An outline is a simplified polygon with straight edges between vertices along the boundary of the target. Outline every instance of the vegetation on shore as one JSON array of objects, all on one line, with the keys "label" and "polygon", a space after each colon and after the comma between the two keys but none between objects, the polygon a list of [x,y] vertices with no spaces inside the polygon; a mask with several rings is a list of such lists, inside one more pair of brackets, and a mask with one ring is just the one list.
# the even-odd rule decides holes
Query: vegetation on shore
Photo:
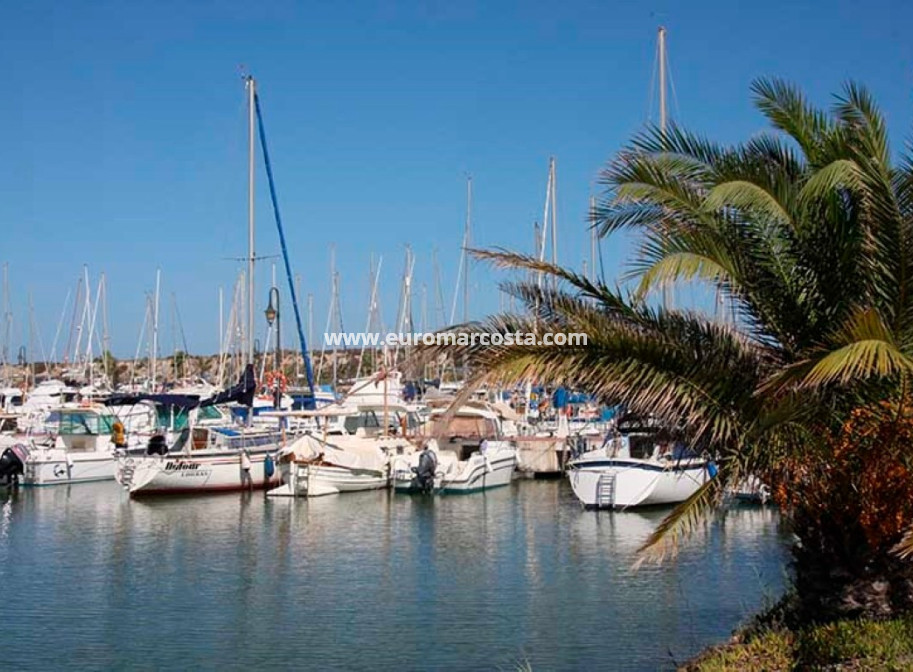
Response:
[{"label": "vegetation on shore", "polygon": [[[767,484],[793,536],[792,563],[795,599],[790,617],[797,645],[806,645],[802,633],[823,624],[863,618],[886,621],[906,617],[913,608],[913,210],[913,156],[909,152],[894,161],[883,116],[865,89],[849,83],[829,111],[812,106],[797,88],[777,80],[761,80],[753,86],[756,105],[775,130],[728,147],[677,127],[641,133],[611,161],[601,177],[605,190],[592,222],[603,235],[633,231],[641,243],[626,278],[628,291],[525,255],[501,251],[476,251],[478,257],[521,272],[503,287],[521,301],[526,313],[497,315],[456,329],[501,332],[587,332],[587,346],[466,346],[454,355],[468,359],[472,372],[467,388],[524,381],[576,385],[641,414],[651,414],[686,430],[694,447],[715,457],[719,473],[668,515],[642,549],[642,560],[660,560],[676,553],[679,543],[725,504],[725,493],[753,475]],[[722,314],[658,300],[661,293],[684,282],[696,282],[723,307]],[[431,346],[425,355],[442,354]]]},{"label": "vegetation on shore", "polygon": [[794,670],[876,670],[904,671],[913,669],[913,616],[908,616],[882,621],[866,619],[842,620],[824,624],[813,624],[791,629],[783,627],[767,628],[738,634],[731,642],[711,648],[680,668],[686,672],[790,672]]}]

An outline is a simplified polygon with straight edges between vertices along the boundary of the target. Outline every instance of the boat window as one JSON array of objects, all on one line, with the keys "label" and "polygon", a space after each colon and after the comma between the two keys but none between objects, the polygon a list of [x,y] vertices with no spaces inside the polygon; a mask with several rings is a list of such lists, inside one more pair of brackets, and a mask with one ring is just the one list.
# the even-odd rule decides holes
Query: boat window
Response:
[{"label": "boat window", "polygon": [[202,450],[208,447],[208,439],[209,433],[208,429],[202,428],[193,428],[193,437],[192,450]]},{"label": "boat window", "polygon": [[380,428],[380,423],[374,411],[368,411],[362,413],[357,416],[345,416],[344,425],[346,432],[354,434],[358,428],[372,429]]},{"label": "boat window", "polygon": [[648,459],[652,457],[655,449],[655,435],[632,434],[628,437],[630,453],[630,458],[644,459]]},{"label": "boat window", "polygon": [[22,406],[23,404],[23,397],[18,395],[17,396],[13,396],[11,399],[11,405],[15,407],[16,406]]},{"label": "boat window", "polygon": [[201,420],[214,420],[221,419],[222,416],[218,409],[214,406],[206,406],[200,408],[198,418]]},{"label": "boat window", "polygon": [[173,406],[165,405],[156,405],[157,426],[177,430],[183,429],[187,424],[187,415],[186,411],[177,408]]},{"label": "boat window", "polygon": [[59,423],[59,434],[88,435],[98,435],[111,433],[113,428],[113,422],[110,416],[100,416],[93,413],[61,413]]}]

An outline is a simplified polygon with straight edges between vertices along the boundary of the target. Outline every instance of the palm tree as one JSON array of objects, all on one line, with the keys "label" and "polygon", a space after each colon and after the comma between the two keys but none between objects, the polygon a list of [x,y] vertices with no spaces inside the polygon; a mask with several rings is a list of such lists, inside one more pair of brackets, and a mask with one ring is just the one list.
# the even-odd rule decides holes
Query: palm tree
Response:
[{"label": "palm tree", "polygon": [[[913,606],[913,409],[909,400],[913,361],[913,157],[892,163],[884,120],[865,89],[848,84],[830,113],[812,107],[797,89],[778,80],[760,80],[753,87],[756,105],[776,130],[728,148],[676,127],[643,131],[607,167],[601,177],[606,190],[593,219],[603,236],[625,229],[639,233],[640,245],[626,278],[626,291],[529,257],[502,251],[476,251],[477,256],[500,266],[557,276],[562,286],[526,280],[504,284],[529,309],[526,315],[499,315],[454,329],[507,332],[585,332],[587,346],[465,346],[456,355],[468,355],[473,369],[469,385],[530,380],[579,386],[636,412],[654,414],[673,424],[684,421],[691,440],[716,456],[720,473],[664,519],[642,550],[644,560],[674,554],[680,540],[723,504],[725,490],[751,474],[760,475],[771,488],[794,535],[794,579],[800,617],[822,619],[853,615],[888,615]],[[721,297],[734,318],[715,320],[707,310],[657,305],[656,289],[690,281]]]}]

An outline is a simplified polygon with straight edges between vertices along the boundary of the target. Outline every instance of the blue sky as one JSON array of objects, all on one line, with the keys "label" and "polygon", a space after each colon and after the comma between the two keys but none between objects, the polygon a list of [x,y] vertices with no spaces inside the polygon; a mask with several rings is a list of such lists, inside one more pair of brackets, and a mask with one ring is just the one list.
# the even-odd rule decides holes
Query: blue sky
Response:
[{"label": "blue sky", "polygon": [[[902,3],[733,2],[567,3],[450,2],[250,3],[232,2],[68,3],[40,1],[5,5],[0,44],[5,93],[0,115],[4,138],[0,174],[0,262],[9,262],[15,321],[14,348],[27,340],[27,295],[31,293],[44,347],[49,350],[65,296],[87,263],[94,282],[101,271],[107,272],[112,349],[118,356],[133,357],[144,312],[144,293],[154,288],[156,267],[163,269],[162,352],[171,351],[170,296],[175,293],[189,347],[196,353],[218,349],[218,289],[229,294],[246,248],[246,122],[240,66],[245,66],[258,80],[293,267],[315,299],[315,333],[322,334],[329,294],[329,245],[336,244],[346,328],[361,328],[367,316],[370,256],[383,257],[382,302],[387,322],[393,324],[407,242],[416,253],[416,288],[426,283],[432,296],[431,249],[438,248],[449,314],[464,220],[466,174],[474,178],[474,245],[531,249],[533,222],[542,218],[549,155],[558,158],[559,261],[578,266],[587,255],[586,204],[600,168],[651,115],[648,102],[658,24],[666,25],[675,96],[672,114],[680,123],[724,141],[738,141],[765,128],[751,105],[748,86],[758,76],[775,75],[795,81],[822,105],[850,77],[871,88],[888,116],[896,151],[909,136],[913,50],[903,31],[913,22],[913,7]],[[276,254],[278,242],[261,165],[258,177],[258,253]],[[498,310],[497,273],[478,267],[473,274],[472,316]],[[631,243],[613,239],[602,242],[608,276],[618,276]],[[265,307],[270,268],[261,263],[257,293]]]}]

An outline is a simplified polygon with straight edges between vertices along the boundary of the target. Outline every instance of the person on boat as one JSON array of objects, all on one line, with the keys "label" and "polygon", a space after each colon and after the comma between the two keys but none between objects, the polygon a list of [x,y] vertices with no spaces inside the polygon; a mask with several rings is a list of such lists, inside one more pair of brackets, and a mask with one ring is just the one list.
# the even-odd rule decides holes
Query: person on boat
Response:
[{"label": "person on boat", "polygon": [[121,421],[117,420],[112,424],[112,432],[111,439],[116,449],[126,449],[127,445],[124,426]]},{"label": "person on boat", "polygon": [[416,484],[419,489],[424,492],[431,492],[434,486],[435,474],[437,470],[438,461],[436,451],[437,447],[437,443],[435,439],[430,439],[426,444],[419,456],[418,465],[416,469]]},{"label": "person on boat", "polygon": [[253,482],[251,474],[252,463],[248,452],[246,451],[242,451],[240,459],[241,463],[241,480],[242,488],[246,488],[252,491],[253,489]]}]

